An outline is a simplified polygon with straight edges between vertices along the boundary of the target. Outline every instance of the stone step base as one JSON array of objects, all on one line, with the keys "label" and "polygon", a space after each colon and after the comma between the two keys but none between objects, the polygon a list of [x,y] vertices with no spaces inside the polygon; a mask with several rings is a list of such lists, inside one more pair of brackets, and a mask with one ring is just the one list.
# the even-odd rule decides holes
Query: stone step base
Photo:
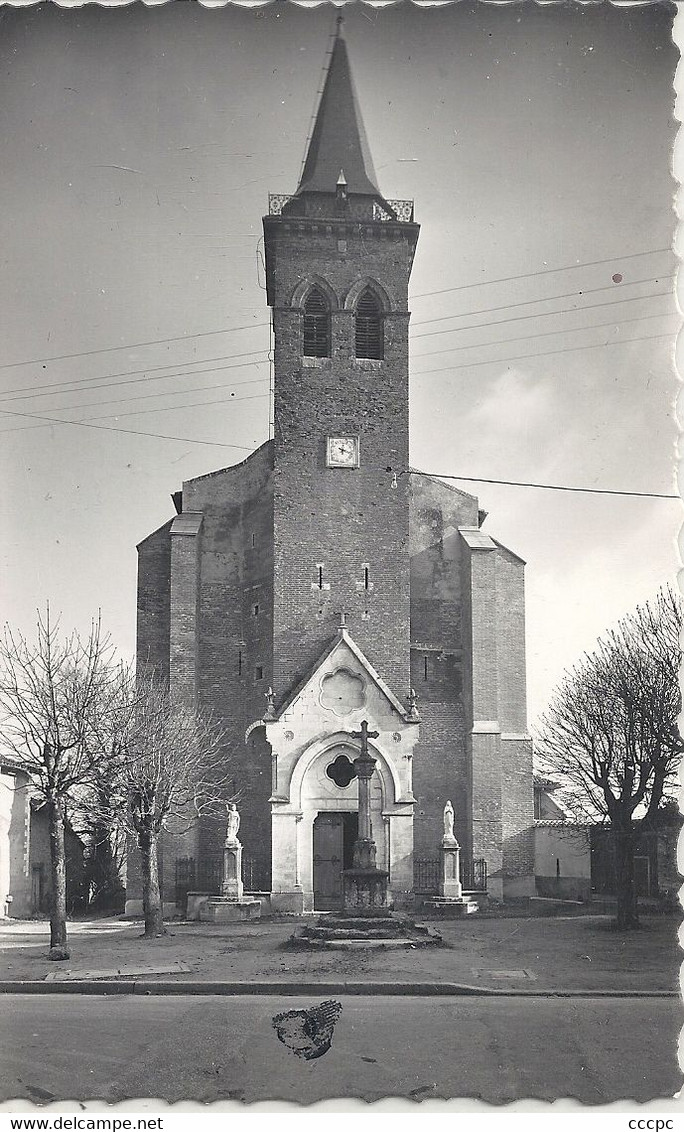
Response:
[{"label": "stone step base", "polygon": [[369,915],[354,913],[327,913],[318,920],[321,925],[333,927],[355,927],[368,928],[381,926],[385,927],[400,922],[409,922],[408,917],[391,913],[385,909],[382,914]]},{"label": "stone step base", "polygon": [[261,915],[261,903],[258,899],[244,898],[235,900],[215,898],[202,905],[199,911],[199,919],[204,922],[219,924],[259,919]]},{"label": "stone step base", "polygon": [[333,928],[323,927],[310,927],[306,929],[307,936],[313,939],[335,939],[339,940],[352,939],[379,939],[398,938],[403,934],[400,925],[395,928],[374,928],[362,929],[350,927],[337,927]]},{"label": "stone step base", "polygon": [[392,949],[410,949],[418,947],[435,946],[442,946],[442,938],[435,935],[412,938],[404,937],[381,939],[358,938],[352,939],[316,939],[312,938],[297,940],[292,937],[293,945],[319,950]]},{"label": "stone step base", "polygon": [[479,906],[476,901],[465,898],[435,898],[423,901],[422,906],[425,912],[447,918],[460,918],[479,912]]},{"label": "stone step base", "polygon": [[323,948],[339,949],[368,947],[373,948],[442,945],[443,941],[440,935],[423,924],[417,924],[403,916],[365,917],[340,915],[333,917],[323,917],[316,923],[303,926],[297,929],[289,941],[292,946],[314,949]]}]

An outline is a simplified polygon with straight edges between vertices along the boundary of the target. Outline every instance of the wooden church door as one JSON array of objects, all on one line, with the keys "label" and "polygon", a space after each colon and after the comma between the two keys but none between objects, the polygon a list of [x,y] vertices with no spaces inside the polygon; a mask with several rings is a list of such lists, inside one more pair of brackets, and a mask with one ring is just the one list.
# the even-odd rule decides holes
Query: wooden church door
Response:
[{"label": "wooden church door", "polygon": [[314,906],[316,910],[334,910],[342,907],[343,897],[342,870],[352,867],[352,858],[353,846],[358,834],[358,814],[354,812],[330,812],[319,814],[314,821],[313,832],[313,868]]},{"label": "wooden church door", "polygon": [[313,830],[313,865],[314,907],[318,910],[327,910],[340,908],[342,903],[342,871],[344,863],[344,822],[342,813],[322,813],[315,818]]}]

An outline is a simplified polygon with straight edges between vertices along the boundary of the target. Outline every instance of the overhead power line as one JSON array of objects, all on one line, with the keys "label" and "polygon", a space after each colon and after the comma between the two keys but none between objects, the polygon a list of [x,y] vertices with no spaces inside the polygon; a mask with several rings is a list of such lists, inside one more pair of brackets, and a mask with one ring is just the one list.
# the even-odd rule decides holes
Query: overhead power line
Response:
[{"label": "overhead power line", "polygon": [[[164,390],[147,394],[135,394],[129,397],[89,403],[55,407],[53,411],[70,411],[113,404],[127,404],[133,401],[176,396],[224,388],[258,384],[269,379],[251,378],[245,381],[224,382],[204,387],[194,387],[173,391]],[[580,332],[618,325],[615,319],[589,324],[579,327],[571,327],[496,340],[495,341],[457,346],[413,355],[416,359],[446,352],[457,352],[537,338]],[[631,316],[623,320],[631,324],[640,321],[671,317],[677,314],[676,310],[641,316]],[[221,366],[205,370],[185,371],[184,373],[163,375],[165,377],[175,377],[194,376],[232,368],[245,368],[241,367]],[[9,398],[6,400],[16,400],[25,398]],[[95,388],[106,388],[106,386],[99,386]],[[47,394],[38,394],[38,396],[47,396]],[[265,359],[257,364],[264,364]],[[489,324],[495,327],[498,323]],[[488,324],[482,324],[485,329]],[[128,384],[122,382],[114,384]]]},{"label": "overhead power line", "polygon": [[632,342],[646,341],[664,338],[673,338],[672,332],[654,335],[642,336],[636,336],[632,338],[616,340],[609,342],[567,347],[556,350],[552,350],[484,360],[473,362],[460,363],[456,365],[412,372],[412,377],[421,377],[425,375],[461,369],[467,369],[487,365],[506,365],[513,361],[550,356],[571,352],[627,345]]},{"label": "overhead power line", "polygon": [[[91,356],[124,350],[129,350],[231,333],[268,327],[269,322],[259,322],[237,327],[226,327],[221,329],[194,333],[98,348],[56,355],[4,363],[0,364],[0,370]],[[673,250],[668,248],[662,248],[649,251],[605,258],[600,260],[574,264],[489,280],[461,285],[437,291],[411,295],[412,299],[437,294],[475,289],[483,286],[529,278],[608,263],[617,263],[627,260],[657,254]],[[415,325],[422,324],[416,321]]]},{"label": "overhead power line", "polygon": [[[680,499],[678,495],[673,494],[642,492],[614,489],[586,488],[575,486],[497,479],[481,477],[469,477],[450,474],[421,472],[414,473],[427,477],[468,482],[579,493],[585,493],[612,496],[620,496],[637,498]],[[197,444],[240,450],[250,453],[257,450],[253,447],[242,446],[193,438],[186,438],[87,423],[46,418],[36,418],[50,421],[50,423],[83,427],[141,437],[168,440],[182,443]],[[7,415],[26,416],[30,414],[12,413]]]},{"label": "overhead power line", "polygon": [[581,493],[638,498],[671,499],[679,500],[680,496],[676,494],[671,494],[615,489],[596,488],[523,481],[513,481],[505,479],[496,479],[481,477],[472,477],[448,474],[423,472],[410,469],[413,473],[431,478],[437,478],[445,480],[458,480],[464,482],[478,483],[549,490],[576,493]]},{"label": "overhead power line", "polygon": [[83,421],[71,421],[34,414],[22,413],[17,411],[3,410],[3,414],[17,417],[21,417],[43,421],[48,423],[87,428],[136,436],[149,437],[195,444],[207,445],[215,447],[228,448],[247,452],[251,452],[256,449],[245,446],[199,439],[185,438],[134,430],[124,429],[113,426],[109,426],[94,424]]},{"label": "overhead power line", "polygon": [[[155,398],[182,396],[192,393],[250,385],[260,384],[267,380],[255,381],[251,378],[249,381],[214,384],[210,386],[170,391],[164,391],[151,394],[136,395],[131,397],[93,403],[54,407],[52,411],[67,412],[80,411],[92,408],[98,408],[114,404],[129,404],[137,400],[147,400]],[[48,426],[41,425],[18,426],[0,431],[0,435],[11,432],[32,430]],[[172,405],[159,408],[153,411],[161,411],[189,406]],[[106,416],[135,415],[135,413],[122,413],[114,412]],[[103,418],[87,417],[83,420],[92,419],[105,419]],[[238,397],[234,400],[242,400],[247,398]],[[147,410],[139,410],[143,412]]]},{"label": "overhead power line", "polygon": [[254,323],[240,327],[230,327],[212,331],[208,331],[138,342],[99,348],[52,356],[0,364],[0,370],[24,366],[78,358],[117,351],[134,349],[174,342],[189,341],[194,339],[247,330],[267,326],[267,323]]},{"label": "overhead power line", "polygon": [[[456,370],[473,368],[485,365],[507,364],[512,361],[557,355],[563,353],[602,348],[628,344],[632,342],[654,340],[664,338],[672,338],[672,333],[665,333],[655,335],[637,336],[627,339],[620,339],[609,342],[588,344],[572,347],[564,347],[559,349],[511,356],[497,359],[489,359],[413,372],[413,376],[417,377]],[[57,423],[76,424],[85,422],[65,421],[55,418],[17,411],[13,412],[0,408],[0,414],[39,420],[51,424]],[[100,418],[91,419],[105,419],[109,416],[124,416],[137,415],[151,411],[163,412],[169,409],[195,407],[191,404],[184,406],[168,406],[157,409],[136,411],[126,414],[107,414]],[[45,426],[41,425],[21,426],[0,430],[0,435],[7,433],[19,431],[28,431]],[[195,392],[190,389],[147,395],[148,396],[172,396]],[[72,411],[79,408],[96,407],[96,402],[88,406],[79,406],[59,407],[52,411]],[[497,342],[481,344],[471,347],[460,347],[456,349],[481,348],[488,345],[495,346],[509,340],[502,340],[501,343]],[[228,384],[253,384],[251,380],[245,383],[227,383],[223,385],[206,387],[206,389],[228,387]],[[233,398],[225,398],[215,402],[201,402],[196,405],[229,402]],[[433,351],[417,357],[429,356],[448,351]],[[122,399],[123,403],[147,397]],[[667,317],[667,312],[663,315],[643,317]],[[584,327],[574,329],[592,329],[596,327]],[[513,338],[512,341],[525,340],[524,338]],[[210,369],[196,373],[214,372]],[[552,333],[565,333],[565,330]],[[220,369],[234,367],[215,367]],[[239,398],[236,400],[245,400],[249,398]],[[615,325],[611,322],[604,325]],[[183,375],[166,375],[170,376],[185,376]]]},{"label": "overhead power line", "polygon": [[551,274],[587,267],[598,266],[608,263],[618,266],[621,262],[633,259],[667,252],[674,254],[672,248],[662,248],[654,250],[608,257],[594,261],[571,264],[556,268],[547,268],[528,273],[509,276],[491,280],[485,280],[480,283],[465,284],[428,292],[412,294],[411,299],[427,297],[490,285]]},{"label": "overhead power line", "polygon": [[[250,351],[245,353],[225,355],[179,363],[170,363],[133,370],[121,371],[102,378],[92,377],[49,383],[29,391],[22,389],[11,389],[0,395],[0,404],[21,400],[60,395],[65,392],[77,392],[77,389],[64,389],[65,386],[88,385],[87,391],[174,378],[239,368],[247,368],[251,365],[259,365],[271,360],[269,356],[259,358],[260,351]],[[435,334],[464,332],[472,329],[486,329],[513,322],[591,310],[597,308],[616,306],[625,302],[635,302],[671,294],[670,290],[649,295],[590,304],[580,308],[564,308],[558,311],[543,312],[465,326],[413,336],[410,340]],[[540,337],[616,324],[617,320],[601,323],[498,340],[498,342],[476,344],[483,346]],[[159,377],[149,378],[148,374],[172,368],[173,364],[182,366],[201,365],[210,365],[210,369],[185,370],[163,374]],[[472,348],[474,346],[458,346],[413,355],[420,357]],[[235,365],[215,366],[211,363],[245,357],[253,360]],[[652,315],[635,317],[623,320],[633,322],[661,316]],[[136,380],[129,380],[135,375],[143,375]],[[125,378],[120,381],[112,381],[111,378]]]},{"label": "overhead power line", "polygon": [[[196,359],[186,362],[167,363],[162,365],[144,367],[136,370],[121,371],[117,373],[99,377],[72,379],[48,384],[31,390],[21,389],[6,390],[0,397],[0,404],[9,401],[24,400],[30,397],[52,396],[62,393],[78,392],[78,389],[64,389],[63,386],[82,385],[88,384],[87,393],[92,389],[115,387],[119,385],[134,384],[139,382],[125,380],[112,382],[112,378],[127,378],[136,375],[144,375],[139,378],[140,382],[187,376],[220,370],[242,368],[263,363],[268,360],[268,356],[257,358],[262,351],[250,351],[245,353],[218,356],[214,358]],[[247,356],[253,360],[234,365],[214,366],[209,370],[185,371],[165,374],[158,378],[148,378],[146,375],[178,366],[200,365]],[[89,384],[100,380],[104,383],[100,385]]]},{"label": "overhead power line", "polygon": [[271,394],[266,393],[237,397],[223,398],[172,406],[161,406],[121,413],[110,413],[99,416],[88,416],[80,422],[67,421],[64,423],[83,423],[89,421],[96,421],[105,419],[144,415],[174,410],[175,411],[198,407],[211,406],[219,404],[236,404],[242,402],[268,398]]},{"label": "overhead power line", "polygon": [[[162,406],[126,412],[112,412],[107,414],[88,416],[79,420],[62,419],[61,424],[84,424],[113,418],[117,420],[122,418],[176,410],[175,411],[198,407],[211,406],[219,404],[236,404],[241,402],[269,398],[269,393],[244,396],[223,398],[172,406]],[[30,431],[40,428],[48,427],[47,423],[34,424],[36,425],[22,426],[0,430],[0,435],[18,431]]]},{"label": "overhead power line", "polygon": [[[579,297],[609,290],[614,290],[617,285],[613,285],[570,292],[558,295],[544,297],[505,304],[501,306],[470,311],[423,320],[415,325],[447,321],[472,315],[493,313],[518,307],[526,306],[568,298]],[[541,317],[578,310],[589,309],[621,302],[636,301],[640,298],[647,298],[651,296],[637,296],[633,298],[611,300],[606,303],[590,304],[586,307],[564,308],[560,311],[540,312],[527,316],[515,316],[510,319],[496,320],[502,322],[512,321],[522,317]],[[621,290],[625,288],[652,282],[660,283],[661,277],[653,277],[619,285]],[[437,333],[449,333],[453,330],[433,331],[411,336],[415,339],[433,335]],[[674,293],[668,290],[667,292],[656,292],[657,295]],[[666,276],[662,279],[673,279],[675,276]],[[470,329],[468,328],[452,328],[456,329]]]},{"label": "overhead power line", "polygon": [[[678,314],[677,310],[672,310],[649,315],[635,316],[628,316],[620,320],[613,319],[598,323],[593,323],[578,327],[569,327],[543,332],[538,332],[489,341],[458,346],[452,346],[437,350],[411,354],[414,359],[418,359],[443,353],[460,352],[466,350],[491,347],[509,343],[565,334],[576,333],[603,328],[607,326],[617,326],[623,323],[631,324],[640,321],[671,317]],[[483,326],[491,325],[495,327],[498,323],[483,324]]]},{"label": "overhead power line", "polygon": [[[132,396],[103,401],[77,404],[65,406],[53,407],[51,411],[80,411],[92,408],[97,409],[105,406],[119,404],[128,405],[135,401],[181,396],[220,389],[233,388],[262,384],[269,379],[250,379],[245,381],[229,382],[224,382],[203,387],[193,387],[176,390],[165,390],[147,394],[136,394]],[[168,406],[173,409],[178,406]]]},{"label": "overhead power line", "polygon": [[[225,382],[204,387],[195,387],[171,391],[165,390],[104,401],[55,407],[52,411],[66,412],[115,404],[129,404],[135,401],[180,396],[209,390],[258,384],[269,379],[256,379],[252,378],[246,381]],[[594,323],[579,327],[563,328],[556,330],[506,338],[488,342],[449,347],[442,349],[413,355],[415,359],[446,353],[452,353],[501,345],[525,340],[585,331],[618,325],[614,319],[598,323]],[[671,317],[677,314],[676,310],[657,314],[631,317],[625,320],[630,324],[640,321]],[[168,374],[163,377],[194,376],[237,367],[223,366],[204,370],[186,371],[181,374]],[[1,430],[5,432],[22,431],[44,426],[40,425]],[[0,406],[7,401],[23,400],[27,399],[12,397],[0,402]],[[63,392],[76,392],[60,390],[52,394],[38,394],[38,396],[58,395]],[[117,382],[112,385],[133,384],[126,382]],[[94,388],[107,388],[106,384]],[[171,410],[177,406],[168,406]]]}]

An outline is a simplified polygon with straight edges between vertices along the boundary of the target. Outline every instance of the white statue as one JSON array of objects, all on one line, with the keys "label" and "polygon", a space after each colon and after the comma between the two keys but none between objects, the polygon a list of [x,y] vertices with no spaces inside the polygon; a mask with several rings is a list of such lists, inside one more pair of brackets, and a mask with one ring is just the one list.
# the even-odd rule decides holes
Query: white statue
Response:
[{"label": "white statue", "polygon": [[236,803],[232,802],[227,804],[227,819],[226,844],[236,845],[238,832],[240,825],[240,815],[237,809]]},{"label": "white statue", "polygon": [[444,822],[444,840],[447,842],[451,842],[455,841],[454,828],[454,810],[451,801],[448,800],[444,808],[443,818]]}]

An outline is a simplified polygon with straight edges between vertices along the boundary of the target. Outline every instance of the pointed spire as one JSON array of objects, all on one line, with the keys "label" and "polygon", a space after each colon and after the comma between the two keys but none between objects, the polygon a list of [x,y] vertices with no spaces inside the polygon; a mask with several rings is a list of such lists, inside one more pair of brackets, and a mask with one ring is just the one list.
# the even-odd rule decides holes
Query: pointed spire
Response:
[{"label": "pointed spire", "polygon": [[342,16],[337,18],[337,29],[325,82],[297,194],[304,192],[336,193],[341,168],[343,168],[347,193],[380,196],[351,73],[345,40],[342,35]]}]

